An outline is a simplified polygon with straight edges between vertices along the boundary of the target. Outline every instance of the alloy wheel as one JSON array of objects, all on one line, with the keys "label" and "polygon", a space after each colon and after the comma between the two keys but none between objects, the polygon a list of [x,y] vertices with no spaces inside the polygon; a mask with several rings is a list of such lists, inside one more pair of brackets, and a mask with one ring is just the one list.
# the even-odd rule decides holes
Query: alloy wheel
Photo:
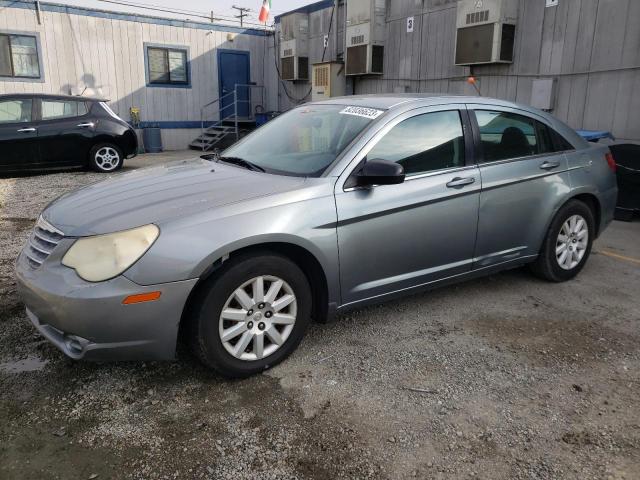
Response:
[{"label": "alloy wheel", "polygon": [[95,163],[101,170],[106,171],[110,171],[114,170],[118,167],[120,160],[120,155],[114,148],[107,146],[101,148],[96,152],[95,157]]},{"label": "alloy wheel", "polygon": [[565,270],[571,270],[579,264],[585,255],[588,246],[589,234],[587,222],[581,215],[571,215],[563,224],[558,235],[556,243],[556,258],[560,267]]},{"label": "alloy wheel", "polygon": [[297,314],[297,300],[294,292],[288,283],[275,276],[266,275],[256,277],[244,283],[231,294],[225,303],[219,318],[219,334],[223,345],[227,352],[239,360],[250,361],[260,360],[271,355],[281,347],[290,335],[295,325]]}]

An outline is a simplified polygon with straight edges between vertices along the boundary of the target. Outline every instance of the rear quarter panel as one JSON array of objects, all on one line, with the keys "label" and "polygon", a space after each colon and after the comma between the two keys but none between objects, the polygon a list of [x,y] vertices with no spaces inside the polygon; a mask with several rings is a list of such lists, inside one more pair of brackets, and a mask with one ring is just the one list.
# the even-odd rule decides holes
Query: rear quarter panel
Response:
[{"label": "rear quarter panel", "polygon": [[594,195],[598,200],[600,209],[599,213],[600,219],[598,230],[599,235],[613,219],[617,197],[617,184],[615,174],[608,165],[605,156],[609,151],[607,145],[589,144],[586,148],[567,153],[567,158],[569,166],[572,197],[584,193]]}]

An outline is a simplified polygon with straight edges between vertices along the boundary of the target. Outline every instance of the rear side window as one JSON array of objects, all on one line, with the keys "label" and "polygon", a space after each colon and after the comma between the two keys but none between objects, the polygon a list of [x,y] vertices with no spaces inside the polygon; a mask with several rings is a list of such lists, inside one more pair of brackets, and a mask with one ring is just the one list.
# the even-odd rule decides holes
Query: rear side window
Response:
[{"label": "rear side window", "polygon": [[551,128],[541,122],[529,117],[508,112],[477,110],[475,112],[480,132],[481,142],[485,162],[489,162],[503,160],[526,157],[535,155],[575,149],[569,142]]},{"label": "rear side window", "polygon": [[564,151],[573,150],[576,148],[572,144],[567,141],[564,137],[554,130],[548,127],[548,131],[555,151]]},{"label": "rear side window", "polygon": [[415,116],[401,122],[392,128],[372,149],[367,155],[367,159],[382,159],[396,162],[402,165],[407,175],[414,175],[430,171],[463,166],[465,162],[464,151],[464,137],[459,111],[444,111],[424,114]]},{"label": "rear side window", "polygon": [[23,123],[32,121],[32,99],[14,99],[12,100],[0,100],[0,124],[7,123]]},{"label": "rear side window", "polygon": [[42,100],[42,119],[45,120],[74,117],[85,115],[87,112],[87,107],[86,102],[74,101],[46,100]]}]

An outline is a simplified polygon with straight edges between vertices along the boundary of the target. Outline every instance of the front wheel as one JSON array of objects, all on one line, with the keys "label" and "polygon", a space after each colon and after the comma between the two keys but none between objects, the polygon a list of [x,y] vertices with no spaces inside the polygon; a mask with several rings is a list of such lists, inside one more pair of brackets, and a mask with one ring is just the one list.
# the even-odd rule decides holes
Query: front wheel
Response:
[{"label": "front wheel", "polygon": [[306,276],[298,266],[287,258],[272,254],[244,256],[236,260],[231,259],[213,279],[202,286],[192,305],[189,323],[189,341],[194,352],[202,362],[224,376],[232,378],[242,378],[265,370],[285,359],[299,345],[310,322],[312,295]]},{"label": "front wheel", "polygon": [[556,282],[566,281],[576,276],[583,268],[590,254],[595,233],[593,213],[587,205],[577,200],[571,200],[561,208],[554,218],[545,237],[542,249],[537,259],[531,266],[533,272],[538,276],[549,281]]},{"label": "front wheel", "polygon": [[102,143],[94,146],[91,150],[89,156],[89,162],[92,169],[99,172],[106,173],[115,171],[121,168],[123,164],[123,155],[120,149],[115,145],[107,143]]}]

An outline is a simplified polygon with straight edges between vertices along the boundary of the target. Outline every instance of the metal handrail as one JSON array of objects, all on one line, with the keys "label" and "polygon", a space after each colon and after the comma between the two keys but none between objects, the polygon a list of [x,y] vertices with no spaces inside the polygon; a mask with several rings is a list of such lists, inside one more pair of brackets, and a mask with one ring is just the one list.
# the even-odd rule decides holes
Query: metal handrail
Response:
[{"label": "metal handrail", "polygon": [[[238,116],[238,103],[248,103],[250,112],[252,103],[251,96],[252,88],[260,88],[262,92],[261,96],[262,100],[262,105],[264,105],[264,97],[265,87],[260,85],[246,84],[235,84],[233,91],[227,93],[204,105],[200,108],[201,124],[201,136],[202,152],[206,151],[205,146],[204,137],[205,109],[215,104],[219,104],[216,112],[222,117],[216,122],[219,124],[229,119],[233,116],[236,141],[239,139]],[[238,87],[243,88],[248,87],[248,100],[238,100]],[[220,107],[221,101],[233,94],[233,103],[222,108]],[[233,106],[233,113],[224,117],[221,116],[222,112],[225,111]]]}]

